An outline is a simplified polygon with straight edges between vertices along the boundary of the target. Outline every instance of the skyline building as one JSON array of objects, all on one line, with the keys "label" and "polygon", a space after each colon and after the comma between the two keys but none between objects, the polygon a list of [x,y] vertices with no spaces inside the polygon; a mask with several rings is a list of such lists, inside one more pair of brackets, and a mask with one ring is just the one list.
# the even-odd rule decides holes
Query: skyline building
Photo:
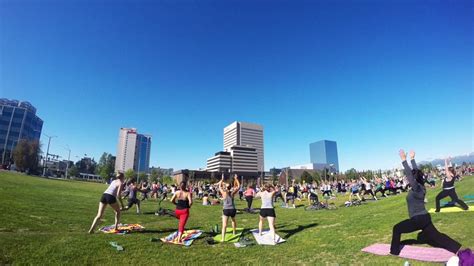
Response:
[{"label": "skyline building", "polygon": [[333,168],[337,172],[339,172],[338,154],[337,149],[337,145],[336,141],[325,140],[321,140],[310,144],[310,159],[311,163],[317,165],[324,164],[328,166],[331,172]]},{"label": "skyline building", "polygon": [[227,151],[222,151],[218,152],[212,157],[207,160],[207,164],[206,171],[213,172],[229,172],[238,174],[247,173],[251,173],[255,175],[259,172],[258,167],[258,157],[256,149],[251,147],[234,145],[230,147]]},{"label": "skyline building", "polygon": [[39,141],[41,134],[43,124],[43,120],[36,115],[36,108],[30,103],[26,101],[11,100],[4,98],[0,98],[0,154],[1,164],[9,164],[12,160],[12,152],[21,138],[22,139],[33,140]]},{"label": "skyline building", "polygon": [[119,135],[117,147],[117,151],[115,165],[115,172],[125,172],[130,169],[134,170],[136,172],[149,172],[149,166],[151,146],[151,135],[138,134],[136,128],[121,128],[119,131]]},{"label": "skyline building", "polygon": [[255,149],[257,154],[257,168],[259,172],[264,172],[264,146],[263,127],[257,124],[235,121],[229,125],[224,128],[223,133],[223,145],[224,151],[231,152],[231,147],[236,146],[246,147],[250,147]]}]

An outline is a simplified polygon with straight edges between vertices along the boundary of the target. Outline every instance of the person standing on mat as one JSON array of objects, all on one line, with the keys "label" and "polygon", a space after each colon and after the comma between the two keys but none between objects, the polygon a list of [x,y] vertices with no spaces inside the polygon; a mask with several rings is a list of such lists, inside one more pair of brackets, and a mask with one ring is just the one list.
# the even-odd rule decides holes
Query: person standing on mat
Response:
[{"label": "person standing on mat", "polygon": [[176,211],[175,209],[176,218],[179,219],[178,233],[177,242],[182,244],[182,235],[184,231],[189,215],[189,210],[192,204],[192,198],[191,193],[187,190],[186,186],[186,182],[182,181],[179,186],[180,190],[175,193],[172,197],[171,202],[176,205]]},{"label": "person standing on mat", "polygon": [[[121,198],[121,193],[124,186],[124,177],[123,173],[118,173],[115,180],[111,182],[111,183],[103,194],[99,204],[98,212],[88,232],[92,234],[100,219],[103,216],[106,206],[109,205],[114,209],[115,215],[115,230],[118,230],[118,226],[120,219],[120,212],[124,205]],[[122,207],[120,208],[117,202],[117,198],[118,199]]]},{"label": "person standing on mat", "polygon": [[244,193],[245,198],[247,202],[247,210],[250,211],[251,209],[253,199],[255,195],[255,191],[252,187],[251,185],[248,185],[247,189]]},{"label": "person standing on mat", "polygon": [[460,205],[462,209],[467,210],[469,209],[465,202],[458,198],[457,194],[456,193],[454,185],[456,173],[453,167],[449,167],[449,159],[445,159],[445,175],[446,175],[443,181],[442,187],[443,189],[436,197],[436,212],[440,212],[440,200],[444,198],[449,196],[451,198],[451,202],[456,202]]},{"label": "person standing on mat", "polygon": [[417,168],[415,160],[415,151],[410,151],[410,157],[413,170],[410,168],[406,160],[406,155],[404,150],[400,150],[399,153],[405,173],[411,187],[406,198],[408,209],[410,219],[405,220],[397,224],[393,227],[393,231],[391,244],[390,253],[394,255],[399,255],[401,251],[400,237],[402,233],[409,233],[420,230],[422,231],[418,234],[418,240],[422,241],[434,246],[440,247],[456,254],[461,249],[461,244],[446,235],[439,232],[434,226],[431,220],[430,214],[426,211],[424,202],[426,191],[424,184],[425,182],[423,172]]},{"label": "person standing on mat", "polygon": [[270,228],[270,233],[272,234],[272,238],[275,243],[277,243],[275,228],[275,223],[276,215],[273,204],[273,198],[275,191],[273,186],[269,184],[265,184],[259,193],[257,193],[256,197],[260,197],[262,201],[259,218],[259,235],[262,235],[263,227],[263,223],[266,217]]},{"label": "person standing on mat", "polygon": [[236,210],[234,202],[234,196],[239,192],[240,188],[240,183],[237,175],[234,175],[234,183],[232,188],[230,184],[224,183],[224,174],[222,174],[222,180],[218,183],[220,192],[222,194],[223,204],[222,226],[221,237],[223,243],[225,241],[225,237],[227,226],[228,219],[230,216],[232,223],[232,227],[234,236],[236,233],[236,222],[235,218],[236,214]]}]

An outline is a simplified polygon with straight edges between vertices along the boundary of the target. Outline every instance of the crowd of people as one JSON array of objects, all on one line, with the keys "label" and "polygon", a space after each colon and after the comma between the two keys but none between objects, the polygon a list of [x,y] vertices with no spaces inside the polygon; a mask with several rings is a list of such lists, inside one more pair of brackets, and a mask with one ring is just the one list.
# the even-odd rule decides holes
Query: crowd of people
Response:
[{"label": "crowd of people", "polygon": [[[107,205],[111,206],[115,213],[115,226],[118,227],[121,211],[130,209],[135,204],[138,215],[140,211],[140,202],[149,199],[169,200],[176,206],[175,217],[179,220],[178,227],[178,237],[176,241],[180,241],[190,215],[189,211],[193,203],[193,199],[199,199],[203,205],[222,205],[222,239],[224,241],[229,218],[231,219],[232,231],[235,235],[237,225],[235,199],[238,194],[239,200],[245,200],[247,204],[246,211],[253,211],[252,205],[255,198],[261,198],[258,223],[259,233],[262,234],[264,221],[267,220],[273,240],[277,243],[275,228],[276,213],[274,207],[274,203],[281,200],[284,207],[295,208],[295,201],[306,201],[309,205],[319,201],[321,197],[327,198],[348,196],[349,201],[356,200],[363,201],[367,195],[377,202],[377,194],[381,193],[379,197],[388,197],[406,192],[409,218],[395,225],[392,233],[391,254],[399,255],[401,249],[400,240],[401,234],[421,230],[417,238],[429,244],[444,248],[456,254],[461,251],[461,244],[436,230],[425,207],[426,201],[426,187],[436,187],[437,179],[434,172],[425,173],[418,168],[415,162],[415,153],[410,151],[410,160],[412,168],[407,164],[405,151],[401,150],[400,155],[404,169],[404,175],[396,176],[380,175],[369,179],[363,176],[347,181],[343,180],[331,182],[327,181],[310,183],[293,181],[284,185],[263,184],[259,178],[256,184],[243,186],[236,174],[229,182],[225,182],[224,174],[219,182],[213,184],[201,182],[191,183],[182,182],[178,185],[161,184],[157,182],[150,183],[145,180],[138,184],[134,178],[125,181],[123,174],[118,174],[116,179],[112,181],[100,200],[97,216],[93,220],[89,233],[93,233]],[[440,200],[448,196],[465,210],[469,208],[457,195],[453,183],[461,177],[446,159],[445,171],[440,177],[443,190],[436,196],[436,212],[440,211]],[[122,200],[128,196],[128,204],[124,205]]]}]

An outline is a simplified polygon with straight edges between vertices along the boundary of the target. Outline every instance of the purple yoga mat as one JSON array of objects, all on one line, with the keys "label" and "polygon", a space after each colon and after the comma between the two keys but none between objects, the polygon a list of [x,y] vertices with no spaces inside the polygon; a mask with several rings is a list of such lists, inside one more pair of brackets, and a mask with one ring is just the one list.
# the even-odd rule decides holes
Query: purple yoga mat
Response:
[{"label": "purple yoga mat", "polygon": [[[433,262],[446,262],[453,256],[455,256],[455,254],[441,248],[424,247],[404,245],[398,257],[422,261]],[[374,244],[361,250],[364,252],[385,256],[386,255],[390,255],[390,244]]]}]

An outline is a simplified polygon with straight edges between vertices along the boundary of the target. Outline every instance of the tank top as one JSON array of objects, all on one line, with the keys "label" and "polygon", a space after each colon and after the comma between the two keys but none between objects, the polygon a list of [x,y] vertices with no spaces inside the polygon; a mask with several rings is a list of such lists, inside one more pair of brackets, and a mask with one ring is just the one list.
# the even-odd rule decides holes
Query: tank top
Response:
[{"label": "tank top", "polygon": [[190,207],[188,198],[187,197],[184,199],[178,199],[176,205],[176,209],[180,210],[185,209],[189,209]]},{"label": "tank top", "polygon": [[261,198],[262,200],[261,209],[272,209],[274,208],[273,203],[272,193],[266,192],[268,191],[264,191],[262,192],[261,193]]},{"label": "tank top", "polygon": [[223,203],[223,209],[235,209],[234,198],[228,195],[226,196],[228,197],[224,198]]},{"label": "tank top", "polygon": [[108,194],[113,196],[115,197],[119,188],[120,184],[120,180],[119,179],[115,179],[117,180],[112,181],[110,185],[108,187],[104,193],[104,194]]},{"label": "tank top", "polygon": [[454,179],[454,177],[450,180],[452,181],[446,181],[446,177],[444,180],[443,185],[443,190],[449,190],[454,188],[455,177]]}]

